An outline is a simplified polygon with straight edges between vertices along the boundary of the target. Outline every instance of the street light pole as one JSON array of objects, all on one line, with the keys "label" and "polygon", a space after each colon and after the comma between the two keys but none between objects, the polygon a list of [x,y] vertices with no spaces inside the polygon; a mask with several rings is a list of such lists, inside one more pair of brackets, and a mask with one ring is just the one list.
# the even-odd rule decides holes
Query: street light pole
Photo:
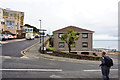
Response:
[{"label": "street light pole", "polygon": [[43,55],[44,53],[44,29],[43,31]]},{"label": "street light pole", "polygon": [[40,22],[40,44],[41,42],[41,20],[39,20]]}]

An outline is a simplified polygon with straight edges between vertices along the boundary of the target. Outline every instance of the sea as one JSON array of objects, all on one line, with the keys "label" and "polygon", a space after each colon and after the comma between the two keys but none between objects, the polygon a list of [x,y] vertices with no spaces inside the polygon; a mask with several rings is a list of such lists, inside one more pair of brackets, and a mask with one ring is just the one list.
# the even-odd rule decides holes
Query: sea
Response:
[{"label": "sea", "polygon": [[100,48],[113,49],[117,49],[115,50],[120,51],[120,49],[118,49],[118,40],[93,40],[93,48]]}]

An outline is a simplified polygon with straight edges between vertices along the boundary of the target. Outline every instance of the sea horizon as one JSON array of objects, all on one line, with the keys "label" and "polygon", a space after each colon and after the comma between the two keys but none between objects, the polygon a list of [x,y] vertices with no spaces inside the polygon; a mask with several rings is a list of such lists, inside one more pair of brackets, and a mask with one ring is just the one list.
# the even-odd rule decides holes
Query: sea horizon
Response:
[{"label": "sea horizon", "polygon": [[114,49],[118,50],[118,40],[93,40],[93,48],[103,48],[110,49]]}]

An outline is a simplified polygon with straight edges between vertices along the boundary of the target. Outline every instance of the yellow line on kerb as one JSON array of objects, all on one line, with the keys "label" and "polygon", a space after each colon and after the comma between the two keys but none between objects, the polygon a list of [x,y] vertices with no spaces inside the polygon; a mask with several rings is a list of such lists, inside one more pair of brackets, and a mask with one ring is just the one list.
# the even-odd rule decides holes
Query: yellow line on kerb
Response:
[{"label": "yellow line on kerb", "polygon": [[40,41],[36,43],[25,49],[21,51],[21,53],[23,56],[27,56],[23,53],[25,52],[31,48],[39,43],[40,43]]}]

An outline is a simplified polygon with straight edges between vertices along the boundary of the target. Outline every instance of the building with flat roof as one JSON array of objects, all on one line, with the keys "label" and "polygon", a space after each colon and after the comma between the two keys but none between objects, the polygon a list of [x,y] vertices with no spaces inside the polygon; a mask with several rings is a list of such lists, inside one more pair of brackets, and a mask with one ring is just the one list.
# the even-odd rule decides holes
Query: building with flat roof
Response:
[{"label": "building with flat roof", "polygon": [[9,31],[14,34],[17,34],[16,30],[17,32],[17,30],[21,30],[21,26],[23,26],[24,18],[24,12],[9,10],[11,9],[4,9],[0,8],[0,32],[7,31]]},{"label": "building with flat roof", "polygon": [[67,44],[66,45],[65,41],[63,41],[60,39],[62,34],[66,33],[68,29],[71,29],[80,33],[79,38],[79,39],[75,41],[75,45],[72,47],[71,52],[75,52],[79,54],[92,54],[93,52],[93,35],[94,31],[89,30],[80,28],[78,27],[73,26],[69,26],[67,27],[53,31],[53,36],[54,38],[53,45],[56,49],[57,50],[65,52],[68,52],[69,50]]}]

